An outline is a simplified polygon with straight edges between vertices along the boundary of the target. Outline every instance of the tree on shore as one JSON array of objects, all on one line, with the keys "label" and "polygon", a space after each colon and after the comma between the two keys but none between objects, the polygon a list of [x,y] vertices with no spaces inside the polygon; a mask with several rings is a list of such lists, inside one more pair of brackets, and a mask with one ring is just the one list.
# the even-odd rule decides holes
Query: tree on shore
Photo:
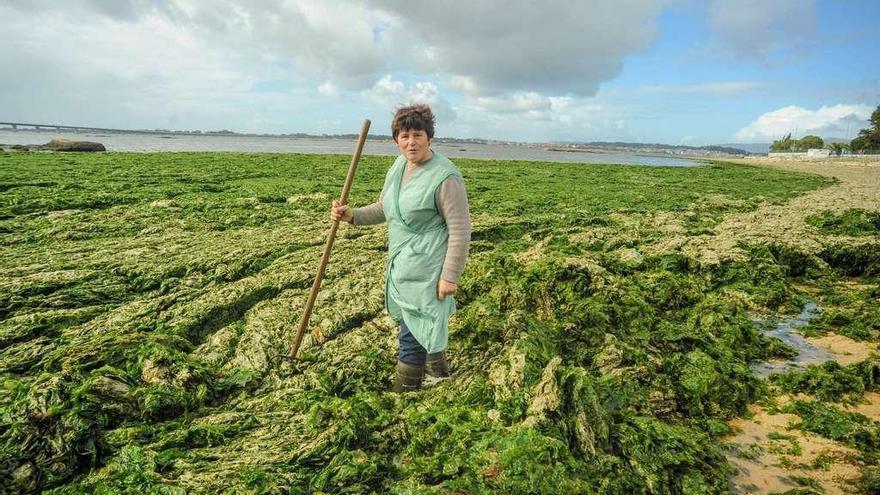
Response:
[{"label": "tree on shore", "polygon": [[822,138],[818,136],[814,135],[808,135],[794,142],[796,151],[806,151],[810,149],[819,148],[823,148],[824,142]]},{"label": "tree on shore", "polygon": [[858,136],[851,141],[850,148],[853,152],[861,152],[869,150],[873,150],[880,151],[880,106],[879,104],[872,114],[869,120],[872,125],[868,128],[860,130]]},{"label": "tree on shore", "polygon": [[791,139],[791,134],[789,133],[781,139],[773,142],[770,148],[770,152],[781,152],[806,151],[812,148],[821,148],[824,146],[824,142],[821,137],[814,135],[809,135],[805,136],[799,140],[795,140]]},{"label": "tree on shore", "polygon": [[771,145],[770,150],[772,152],[787,152],[792,151],[794,141],[791,138],[791,132],[779,140],[775,140]]}]

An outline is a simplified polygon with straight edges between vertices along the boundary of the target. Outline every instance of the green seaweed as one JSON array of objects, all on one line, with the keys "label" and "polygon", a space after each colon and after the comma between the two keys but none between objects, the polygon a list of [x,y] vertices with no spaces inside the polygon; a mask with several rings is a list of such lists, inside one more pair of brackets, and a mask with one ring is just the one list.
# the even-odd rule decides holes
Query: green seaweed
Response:
[{"label": "green seaweed", "polygon": [[860,493],[869,494],[880,492],[880,466],[871,466],[873,467],[868,467],[862,470],[859,478],[855,481],[854,486]]},{"label": "green seaweed", "polygon": [[823,403],[798,400],[786,405],[782,408],[783,412],[796,414],[802,419],[793,426],[799,429],[815,433],[858,449],[868,463],[872,464],[877,462],[880,451],[880,423],[873,420],[861,414],[843,411]]},{"label": "green seaweed", "polygon": [[822,212],[821,214],[811,216],[806,219],[807,223],[817,228],[824,233],[831,234],[855,236],[864,235],[877,235],[880,231],[880,212],[876,211],[870,211],[859,208],[850,208],[838,213],[830,210]]},{"label": "green seaweed", "polygon": [[819,317],[812,321],[804,331],[805,335],[821,335],[830,331],[860,341],[875,341],[880,334],[880,307],[877,303],[878,289],[876,276],[847,278],[842,283],[837,279],[820,278],[819,288],[821,289],[818,300],[819,304],[826,308]]},{"label": "green seaweed", "polygon": [[783,391],[790,393],[806,393],[820,401],[857,403],[864,395],[865,391],[877,390],[880,385],[880,363],[873,359],[844,367],[834,361],[827,361],[820,365],[810,365],[805,370],[773,375],[770,380]]},{"label": "green seaweed", "polygon": [[[454,378],[413,394],[398,397],[388,392],[396,348],[393,325],[382,315],[383,230],[342,227],[299,362],[283,362],[315,269],[327,226],[327,205],[342,187],[346,156],[213,153],[113,154],[98,155],[0,154],[0,243],[9,254],[0,258],[0,374],[0,471],[22,492],[91,493],[655,493],[727,493],[730,470],[720,440],[730,430],[723,421],[741,414],[767,391],[748,365],[792,352],[780,342],[760,336],[754,311],[792,311],[803,302],[793,280],[872,272],[871,256],[805,253],[779,244],[742,246],[744,257],[709,265],[680,253],[641,254],[666,235],[649,220],[658,212],[681,217],[685,236],[709,232],[726,215],[784,201],[832,182],[815,176],[716,163],[688,169],[498,161],[457,160],[467,180],[474,217],[474,248],[457,297],[459,311],[452,320],[449,355]],[[375,201],[389,158],[364,156],[350,199],[356,206]]]}]

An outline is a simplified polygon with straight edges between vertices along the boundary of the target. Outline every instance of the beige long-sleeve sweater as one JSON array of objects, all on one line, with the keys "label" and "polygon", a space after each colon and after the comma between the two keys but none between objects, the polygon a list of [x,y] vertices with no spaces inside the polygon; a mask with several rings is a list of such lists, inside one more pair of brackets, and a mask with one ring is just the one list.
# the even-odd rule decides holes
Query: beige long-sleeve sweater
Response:
[{"label": "beige long-sleeve sweater", "polygon": [[[460,177],[450,176],[441,185],[435,194],[436,205],[440,214],[446,222],[449,235],[446,256],[441,274],[442,278],[453,283],[458,284],[468,256],[471,231],[468,202],[464,182]],[[381,192],[378,201],[372,204],[352,210],[353,218],[352,223],[357,226],[378,224],[387,221],[381,204],[382,198]],[[407,167],[401,185],[403,189],[408,182],[414,168]]]}]

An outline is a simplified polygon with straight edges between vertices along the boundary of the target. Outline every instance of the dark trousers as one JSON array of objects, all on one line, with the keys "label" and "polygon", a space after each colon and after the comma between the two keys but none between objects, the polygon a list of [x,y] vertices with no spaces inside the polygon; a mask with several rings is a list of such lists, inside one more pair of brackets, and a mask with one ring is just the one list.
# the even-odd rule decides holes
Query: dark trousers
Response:
[{"label": "dark trousers", "polygon": [[417,366],[426,364],[427,353],[426,349],[420,344],[412,334],[404,322],[400,321],[400,329],[398,337],[399,343],[399,349],[398,360],[404,363]]}]

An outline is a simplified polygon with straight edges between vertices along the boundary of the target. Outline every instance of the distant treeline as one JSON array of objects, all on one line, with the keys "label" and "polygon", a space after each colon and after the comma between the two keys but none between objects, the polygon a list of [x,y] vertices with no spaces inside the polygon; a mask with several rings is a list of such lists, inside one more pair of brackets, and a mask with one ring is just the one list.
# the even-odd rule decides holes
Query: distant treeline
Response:
[{"label": "distant treeline", "polygon": [[566,143],[581,146],[587,146],[609,148],[617,147],[618,148],[627,148],[644,149],[648,150],[660,148],[673,150],[694,151],[700,150],[731,154],[750,154],[748,151],[737,148],[713,145],[709,146],[699,146],[699,147],[683,145],[673,145],[657,143],[610,142],[598,141],[585,143]]},{"label": "distant treeline", "polygon": [[829,149],[833,154],[840,155],[846,151],[869,154],[880,153],[880,105],[878,105],[869,119],[871,125],[867,128],[860,130],[857,136],[848,143],[844,142],[837,142],[825,143],[821,137],[814,135],[808,135],[798,139],[792,139],[791,133],[773,142],[770,148],[770,152],[802,152],[812,149]]}]

